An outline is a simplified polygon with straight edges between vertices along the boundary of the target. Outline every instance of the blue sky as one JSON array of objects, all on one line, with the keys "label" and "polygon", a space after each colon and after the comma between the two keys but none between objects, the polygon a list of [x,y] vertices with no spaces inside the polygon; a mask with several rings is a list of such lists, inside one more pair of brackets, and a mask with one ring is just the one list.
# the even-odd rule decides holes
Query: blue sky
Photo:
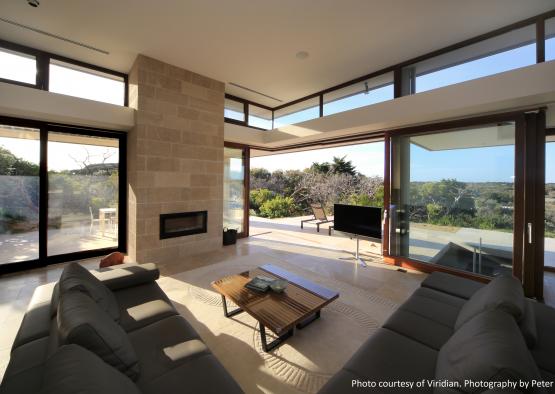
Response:
[{"label": "blue sky", "polygon": [[383,142],[378,142],[341,147],[329,148],[300,152],[274,155],[262,157],[255,157],[251,158],[251,168],[265,168],[271,171],[280,169],[285,170],[295,169],[300,170],[310,167],[313,162],[331,162],[334,156],[339,157],[346,156],[346,160],[351,160],[356,169],[363,174],[369,176],[383,176],[384,171],[383,167],[384,161],[384,146]]},{"label": "blue sky", "polygon": [[[469,182],[512,182],[514,171],[514,147],[508,146],[441,151],[428,151],[412,144],[411,151],[411,181],[436,181],[445,178],[454,178],[460,181]],[[380,142],[344,147],[331,148],[268,156],[251,158],[251,168],[265,168],[271,171],[294,169],[302,170],[309,167],[315,161],[331,161],[334,156],[341,157],[346,156],[346,160],[351,160],[359,172],[368,176],[383,175],[384,145]],[[555,184],[555,142],[551,142],[546,145],[546,182]]]}]

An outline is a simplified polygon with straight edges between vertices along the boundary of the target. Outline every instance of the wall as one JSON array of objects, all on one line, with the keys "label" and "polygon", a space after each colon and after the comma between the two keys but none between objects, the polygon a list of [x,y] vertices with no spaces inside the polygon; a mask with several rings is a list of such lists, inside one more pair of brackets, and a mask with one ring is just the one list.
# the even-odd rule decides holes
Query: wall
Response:
[{"label": "wall", "polygon": [[42,121],[116,130],[126,131],[132,128],[134,123],[134,112],[131,108],[75,97],[7,83],[0,83],[0,115]]},{"label": "wall", "polygon": [[[128,246],[130,257],[139,262],[170,262],[183,257],[220,248],[222,244],[223,190],[224,84],[186,70],[140,55],[136,60],[129,75],[130,89],[130,106],[136,109],[135,124],[128,137]],[[159,214],[198,210],[208,210],[208,233],[162,240],[159,239]]]}]

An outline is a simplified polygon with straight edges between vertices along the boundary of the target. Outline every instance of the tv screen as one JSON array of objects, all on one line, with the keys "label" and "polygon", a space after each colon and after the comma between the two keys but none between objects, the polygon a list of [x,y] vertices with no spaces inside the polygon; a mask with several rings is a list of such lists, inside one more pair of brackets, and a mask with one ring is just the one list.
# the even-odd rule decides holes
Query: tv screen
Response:
[{"label": "tv screen", "polygon": [[344,232],[367,237],[381,239],[382,237],[382,212],[381,208],[373,207],[339,204],[334,204],[334,229],[338,231]]}]

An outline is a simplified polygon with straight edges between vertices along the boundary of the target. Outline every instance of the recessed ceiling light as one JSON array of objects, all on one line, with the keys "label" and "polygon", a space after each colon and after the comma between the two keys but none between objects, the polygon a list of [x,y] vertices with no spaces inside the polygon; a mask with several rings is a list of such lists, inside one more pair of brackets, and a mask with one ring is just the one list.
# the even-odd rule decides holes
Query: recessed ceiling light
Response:
[{"label": "recessed ceiling light", "polygon": [[295,55],[297,59],[303,60],[307,58],[308,58],[309,54],[307,51],[300,51]]},{"label": "recessed ceiling light", "polygon": [[40,5],[40,1],[38,0],[27,0],[28,4],[33,7],[38,7]]}]

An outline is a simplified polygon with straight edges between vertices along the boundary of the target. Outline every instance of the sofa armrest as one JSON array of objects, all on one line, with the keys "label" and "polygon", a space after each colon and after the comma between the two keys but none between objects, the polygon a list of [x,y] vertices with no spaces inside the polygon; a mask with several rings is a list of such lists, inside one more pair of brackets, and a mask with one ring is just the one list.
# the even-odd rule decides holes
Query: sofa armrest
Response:
[{"label": "sofa armrest", "polygon": [[158,267],[152,263],[141,264],[127,263],[126,264],[118,265],[90,271],[95,276],[103,282],[109,289],[114,290],[131,287],[155,281],[160,276]]},{"label": "sofa armrest", "polygon": [[485,284],[476,281],[445,273],[436,271],[431,274],[422,282],[421,286],[425,287],[464,299],[469,299],[474,293],[485,285]]}]

